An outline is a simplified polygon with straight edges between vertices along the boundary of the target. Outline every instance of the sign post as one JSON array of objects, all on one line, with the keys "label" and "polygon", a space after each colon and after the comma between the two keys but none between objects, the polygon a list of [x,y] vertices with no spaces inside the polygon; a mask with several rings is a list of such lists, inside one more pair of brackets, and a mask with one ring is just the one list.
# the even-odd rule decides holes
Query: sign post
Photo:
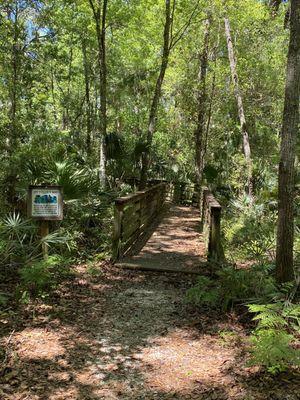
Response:
[{"label": "sign post", "polygon": [[[40,234],[41,238],[46,237],[49,233],[49,221],[59,220],[63,220],[63,207],[62,186],[46,185],[35,186],[31,185],[29,188],[28,197],[28,216],[33,219],[40,221]],[[48,246],[43,242],[42,249],[44,258],[47,258],[48,254]]]}]

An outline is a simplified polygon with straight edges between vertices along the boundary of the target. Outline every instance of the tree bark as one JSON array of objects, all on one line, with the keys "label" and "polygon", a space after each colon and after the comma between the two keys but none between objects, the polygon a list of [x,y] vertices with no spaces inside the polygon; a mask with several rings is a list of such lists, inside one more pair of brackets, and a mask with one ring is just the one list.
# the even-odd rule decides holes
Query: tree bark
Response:
[{"label": "tree bark", "polygon": [[194,133],[195,137],[195,161],[196,183],[197,189],[199,193],[202,185],[203,167],[204,162],[205,140],[206,121],[207,107],[207,100],[206,79],[208,63],[209,42],[210,34],[210,26],[211,22],[209,17],[205,21],[205,27],[203,45],[202,51],[199,55],[199,62],[198,85],[197,101],[198,105],[197,122],[196,128]]},{"label": "tree bark", "polygon": [[215,95],[216,83],[216,73],[214,72],[212,80],[211,89],[210,99],[209,102],[207,114],[207,122],[205,132],[204,141],[202,161],[203,169],[205,165],[204,161],[204,159],[207,152],[208,144],[212,115],[212,111],[213,103]]},{"label": "tree bark", "polygon": [[280,160],[279,164],[278,207],[277,240],[276,263],[276,277],[278,282],[284,282],[293,280],[294,276],[293,265],[294,224],[294,207],[295,185],[295,160],[296,144],[299,133],[299,107],[300,85],[300,0],[291,0],[291,13],[290,38],[287,62],[285,97],[281,137]]},{"label": "tree bark", "polygon": [[248,131],[241,92],[240,90],[235,56],[234,51],[231,35],[230,24],[229,20],[226,15],[224,19],[225,25],[225,31],[227,43],[228,50],[228,54],[230,65],[232,80],[234,87],[234,93],[236,98],[241,129],[242,136],[243,140],[243,149],[247,167],[248,194],[251,202],[253,201],[253,168],[251,156],[251,151]]},{"label": "tree bark", "polygon": [[14,10],[10,9],[8,11],[8,18],[13,22],[12,35],[13,34],[11,52],[11,68],[12,74],[9,94],[10,98],[9,123],[9,135],[7,139],[8,172],[6,180],[6,200],[8,205],[13,208],[16,200],[16,188],[17,176],[15,170],[13,156],[19,143],[18,142],[18,137],[19,137],[17,121],[18,101],[18,91],[20,68],[20,57],[19,38],[20,34],[19,19],[19,8],[16,2]]},{"label": "tree bark", "polygon": [[99,80],[100,98],[100,127],[99,166],[99,178],[101,186],[105,187],[107,182],[106,173],[106,157],[105,140],[107,132],[107,77],[106,54],[106,22],[107,6],[108,0],[98,0],[97,8],[92,0],[88,0],[93,12],[96,28],[98,47]]},{"label": "tree bark", "polygon": [[163,48],[163,52],[160,70],[159,75],[157,79],[153,96],[150,109],[148,126],[147,131],[146,143],[146,147],[142,157],[142,165],[140,181],[140,189],[144,189],[146,185],[147,179],[150,160],[150,151],[153,137],[156,127],[157,114],[159,102],[161,95],[162,84],[163,84],[165,74],[168,64],[170,51],[171,31],[172,18],[171,17],[171,0],[165,0],[165,19],[163,40],[164,40]]},{"label": "tree bark", "polygon": [[86,113],[86,152],[88,157],[90,156],[91,152],[91,133],[92,129],[91,118],[91,111],[90,90],[90,71],[87,54],[86,44],[86,40],[85,37],[82,41],[83,66],[84,68],[85,90]]}]

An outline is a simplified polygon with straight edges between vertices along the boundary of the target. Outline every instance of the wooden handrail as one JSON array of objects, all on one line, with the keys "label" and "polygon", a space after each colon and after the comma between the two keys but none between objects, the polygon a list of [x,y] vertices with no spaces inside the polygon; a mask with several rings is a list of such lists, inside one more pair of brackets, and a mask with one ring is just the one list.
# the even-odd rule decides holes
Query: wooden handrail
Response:
[{"label": "wooden handrail", "polygon": [[158,190],[162,187],[166,187],[166,183],[160,183],[158,184],[142,191],[139,191],[135,193],[127,195],[116,199],[115,202],[116,205],[126,204],[132,202],[133,202],[138,199],[145,196],[148,192],[152,192],[154,190]]},{"label": "wooden handrail", "polygon": [[145,190],[134,193],[126,196],[115,199],[114,216],[113,252],[113,259],[116,260],[124,256],[133,246],[137,241],[145,232],[154,219],[160,212],[166,199],[168,185],[164,182],[153,186]]},{"label": "wooden handrail", "polygon": [[220,204],[216,199],[211,191],[206,187],[202,187],[202,224],[203,228],[207,231],[207,255],[208,261],[223,261],[225,257],[221,241],[221,212],[222,208]]},{"label": "wooden handrail", "polygon": [[[199,208],[199,201],[200,189],[197,188],[197,185],[191,182],[181,181],[170,181],[159,179],[154,179],[152,180],[148,180],[147,184],[152,187],[157,184],[164,183],[168,185],[168,199],[178,205],[192,205]],[[138,186],[140,180],[133,178],[129,179],[125,179],[124,181],[133,187]],[[131,195],[123,197],[121,201],[128,201],[124,199],[130,199]],[[139,196],[139,194],[144,192],[136,192],[136,196]]]}]

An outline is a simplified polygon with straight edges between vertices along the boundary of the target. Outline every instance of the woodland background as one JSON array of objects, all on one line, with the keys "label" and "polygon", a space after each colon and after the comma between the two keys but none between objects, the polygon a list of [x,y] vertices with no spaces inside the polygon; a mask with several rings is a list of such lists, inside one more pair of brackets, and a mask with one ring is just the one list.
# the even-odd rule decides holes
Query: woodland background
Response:
[{"label": "woodland background", "polygon": [[[145,167],[149,179],[191,183],[205,183],[213,189],[224,208],[223,241],[229,265],[220,272],[220,288],[205,277],[191,293],[192,301],[216,308],[233,289],[239,287],[225,302],[227,306],[259,298],[262,309],[249,306],[252,312],[265,316],[270,323],[260,326],[261,340],[285,351],[296,337],[294,322],[299,323],[300,310],[295,301],[299,281],[298,274],[290,286],[277,288],[273,277],[275,260],[278,186],[278,171],[289,36],[289,2],[248,0],[224,2],[220,0],[201,1],[179,0],[175,2],[147,0],[76,0],[12,1],[0,0],[0,213],[1,219],[0,234],[1,272],[3,281],[11,274],[17,277],[17,289],[13,296],[16,301],[29,302],[30,298],[45,292],[57,274],[57,266],[83,261],[106,260],[110,258],[114,198],[133,191],[132,182],[138,182]],[[52,231],[45,240],[53,255],[45,263],[41,258],[41,242],[37,235],[38,227],[26,218],[26,198],[28,185],[44,183],[63,185],[65,204],[65,220],[52,225]],[[234,92],[224,25],[225,11],[231,27],[231,39],[237,64],[237,72],[251,148],[253,199],[249,195],[249,166],[243,152],[240,117]],[[299,141],[296,145],[294,258],[296,273],[300,263]],[[271,361],[259,356],[255,360],[275,372],[285,368],[292,361],[299,362],[299,355],[288,353],[284,356],[276,354]],[[201,176],[197,178],[197,129],[202,125]],[[12,296],[3,283],[2,303],[5,309]],[[166,5],[169,5],[169,41],[166,55]],[[205,112],[199,112],[199,106],[205,83]],[[261,291],[257,289],[257,273],[262,278]],[[237,269],[236,265],[251,266],[247,269]]]}]

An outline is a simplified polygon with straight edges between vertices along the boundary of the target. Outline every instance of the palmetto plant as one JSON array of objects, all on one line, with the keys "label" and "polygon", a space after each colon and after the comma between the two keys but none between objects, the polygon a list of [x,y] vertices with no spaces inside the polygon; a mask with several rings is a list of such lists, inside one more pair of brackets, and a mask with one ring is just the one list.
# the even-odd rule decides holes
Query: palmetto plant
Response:
[{"label": "palmetto plant", "polygon": [[0,222],[0,264],[4,266],[14,266],[23,265],[38,259],[41,257],[42,249],[42,244],[45,243],[49,247],[59,244],[68,246],[68,235],[62,235],[58,232],[49,233],[45,238],[40,238],[38,234],[38,227],[31,221],[22,218],[19,214],[14,212],[4,217]]},{"label": "palmetto plant", "polygon": [[19,264],[26,259],[28,255],[32,254],[34,247],[34,238],[36,231],[35,226],[30,222],[22,219],[20,215],[16,213],[11,213],[4,217],[0,223],[1,256],[0,262],[5,265]]},{"label": "palmetto plant", "polygon": [[64,197],[67,200],[79,199],[85,196],[87,192],[94,188],[97,184],[97,175],[95,171],[85,168],[79,168],[75,163],[66,161],[60,162],[52,162],[48,165],[48,169],[44,176],[46,181],[59,185],[63,187]]}]

